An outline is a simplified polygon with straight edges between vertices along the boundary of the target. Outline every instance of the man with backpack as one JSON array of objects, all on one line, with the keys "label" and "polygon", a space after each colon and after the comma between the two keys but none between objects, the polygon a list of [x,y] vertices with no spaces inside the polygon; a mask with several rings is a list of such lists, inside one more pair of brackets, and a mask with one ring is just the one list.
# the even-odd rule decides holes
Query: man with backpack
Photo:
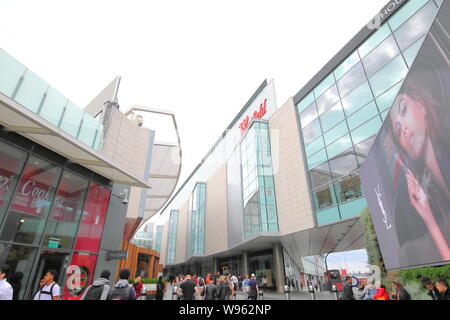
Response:
[{"label": "man with backpack", "polygon": [[59,300],[61,295],[60,290],[60,286],[54,281],[57,276],[57,272],[54,270],[48,270],[44,277],[44,278],[40,283],[40,287],[38,291],[34,296],[33,300]]},{"label": "man with backpack", "polygon": [[129,285],[128,280],[130,275],[130,271],[127,269],[122,269],[119,273],[119,281],[115,284],[114,288],[111,289],[108,296],[108,300],[136,300],[136,297],[135,292],[133,287]]},{"label": "man with backpack", "polygon": [[109,281],[110,273],[108,270],[104,270],[101,274],[100,278],[96,279],[91,286],[89,286],[83,295],[82,294],[81,300],[107,300],[110,289]]}]

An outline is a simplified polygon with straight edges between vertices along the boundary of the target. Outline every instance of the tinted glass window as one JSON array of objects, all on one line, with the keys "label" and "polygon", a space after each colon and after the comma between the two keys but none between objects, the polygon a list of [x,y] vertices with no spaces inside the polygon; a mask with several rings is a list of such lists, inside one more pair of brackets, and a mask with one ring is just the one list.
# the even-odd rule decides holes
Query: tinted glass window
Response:
[{"label": "tinted glass window", "polygon": [[359,56],[357,51],[355,51],[352,55],[347,58],[341,65],[336,68],[334,72],[337,81],[339,79],[349,70],[356,64],[360,61]]},{"label": "tinted glass window", "polygon": [[376,105],[374,101],[370,102],[370,103],[351,115],[351,116],[347,118],[348,125],[350,130],[352,130],[364,123],[378,114],[378,110]]},{"label": "tinted glass window", "polygon": [[381,117],[377,116],[375,118],[367,122],[362,126],[359,127],[351,132],[352,137],[354,145],[355,144],[357,144],[377,133],[381,127],[382,123],[380,118]]},{"label": "tinted glass window", "polygon": [[399,55],[370,78],[369,81],[375,96],[376,97],[383,93],[405,77],[408,71],[408,69],[401,55]]},{"label": "tinted glass window", "polygon": [[338,200],[339,203],[349,201],[362,196],[360,177],[359,179],[359,173],[355,173],[349,175],[342,179],[334,183]]},{"label": "tinted glass window", "polygon": [[369,77],[388,62],[398,55],[400,52],[393,36],[390,36],[385,40],[375,49],[370,53],[363,59],[363,63],[368,77]]},{"label": "tinted glass window", "polygon": [[320,119],[323,131],[326,131],[345,119],[345,115],[342,108],[341,103],[340,101],[334,105],[327,111],[320,116]]},{"label": "tinted glass window", "polygon": [[345,134],[349,132],[348,131],[347,123],[344,121],[339,124],[324,134],[324,140],[326,145],[327,145],[339,138]]},{"label": "tinted glass window", "polygon": [[354,146],[358,161],[361,166],[363,162],[364,162],[372,146],[374,141],[375,141],[376,135],[373,136]]},{"label": "tinted glass window", "polygon": [[336,156],[346,150],[352,147],[352,142],[350,136],[348,134],[343,137],[329,145],[326,148],[328,155],[331,158]]},{"label": "tinted glass window", "polygon": [[314,189],[320,186],[327,184],[332,181],[331,180],[331,176],[330,171],[328,164],[328,162],[326,162],[309,171],[312,188]]},{"label": "tinted glass window", "polygon": [[314,205],[316,210],[321,210],[337,204],[336,197],[334,193],[333,183],[319,188],[314,190],[313,191],[313,197]]},{"label": "tinted glass window", "polygon": [[349,173],[358,169],[358,164],[352,147],[342,153],[338,156],[329,161],[330,165],[330,168],[333,179],[336,179],[346,175]]},{"label": "tinted glass window", "polygon": [[298,112],[302,112],[304,110],[313,102],[314,102],[314,95],[312,91],[311,93],[306,96],[300,101],[297,105]]},{"label": "tinted glass window", "polygon": [[358,85],[366,79],[365,73],[361,63],[359,63],[355,66],[348,72],[337,82],[339,89],[339,90],[341,97],[344,97]]},{"label": "tinted glass window", "polygon": [[316,139],[317,137],[321,135],[321,129],[319,121],[319,119],[316,119],[310,124],[306,127],[302,129],[303,136],[305,145],[309,144],[310,143]]},{"label": "tinted glass window", "polygon": [[318,117],[315,103],[314,102],[309,106],[301,113],[300,112],[300,117],[302,128],[303,128],[313,121],[315,119]]},{"label": "tinted glass window", "polygon": [[373,96],[367,81],[366,81],[354,90],[344,98],[342,100],[342,104],[345,112],[347,116],[358,110],[359,108],[365,105],[372,100],[373,100]]},{"label": "tinted glass window", "polygon": [[319,97],[318,97],[316,101],[317,105],[317,108],[319,115],[323,113],[329,109],[331,107],[339,100],[339,96],[338,91],[336,85],[334,85],[324,93]]},{"label": "tinted glass window", "polygon": [[314,89],[314,93],[316,98],[318,97],[334,84],[334,75],[332,74],[330,74]]},{"label": "tinted glass window", "polygon": [[319,138],[315,140],[305,147],[306,158],[312,155],[325,147],[322,136],[321,138],[320,136]]}]

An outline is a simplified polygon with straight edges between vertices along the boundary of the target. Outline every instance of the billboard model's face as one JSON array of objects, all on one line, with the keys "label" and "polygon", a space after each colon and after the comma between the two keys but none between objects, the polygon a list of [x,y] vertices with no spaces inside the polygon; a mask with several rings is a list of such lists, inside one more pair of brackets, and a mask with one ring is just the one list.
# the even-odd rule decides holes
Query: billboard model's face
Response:
[{"label": "billboard model's face", "polygon": [[406,94],[400,94],[394,104],[390,113],[390,120],[392,125],[394,136],[397,141],[400,145],[407,153],[411,157],[415,159],[420,157],[423,153],[427,137],[428,124],[426,118],[426,110],[421,101]]}]

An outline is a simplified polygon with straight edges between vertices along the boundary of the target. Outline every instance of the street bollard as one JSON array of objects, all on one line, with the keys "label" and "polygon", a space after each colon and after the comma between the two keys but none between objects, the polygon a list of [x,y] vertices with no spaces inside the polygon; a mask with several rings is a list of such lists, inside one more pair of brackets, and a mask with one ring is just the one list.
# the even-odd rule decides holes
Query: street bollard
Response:
[{"label": "street bollard", "polygon": [[310,294],[310,300],[316,300],[315,291],[314,286],[313,285],[309,285],[308,288],[308,290]]},{"label": "street bollard", "polygon": [[336,285],[332,285],[332,290],[335,300],[338,300],[338,290]]},{"label": "street bollard", "polygon": [[178,290],[177,286],[174,286],[172,292],[172,300],[176,300],[177,294],[176,294],[177,292],[177,288]]},{"label": "street bollard", "polygon": [[285,298],[286,300],[290,300],[290,287],[287,285],[285,285],[284,288]]}]

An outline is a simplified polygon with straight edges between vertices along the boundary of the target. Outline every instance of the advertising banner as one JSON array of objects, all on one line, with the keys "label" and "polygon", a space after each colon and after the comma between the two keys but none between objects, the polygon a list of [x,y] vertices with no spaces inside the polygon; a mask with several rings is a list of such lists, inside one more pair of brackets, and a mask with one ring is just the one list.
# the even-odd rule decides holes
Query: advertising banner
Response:
[{"label": "advertising banner", "polygon": [[413,64],[361,170],[361,175],[363,187],[371,213],[386,268],[395,269],[429,265],[444,264],[450,262],[450,38],[450,2],[445,1]]}]

